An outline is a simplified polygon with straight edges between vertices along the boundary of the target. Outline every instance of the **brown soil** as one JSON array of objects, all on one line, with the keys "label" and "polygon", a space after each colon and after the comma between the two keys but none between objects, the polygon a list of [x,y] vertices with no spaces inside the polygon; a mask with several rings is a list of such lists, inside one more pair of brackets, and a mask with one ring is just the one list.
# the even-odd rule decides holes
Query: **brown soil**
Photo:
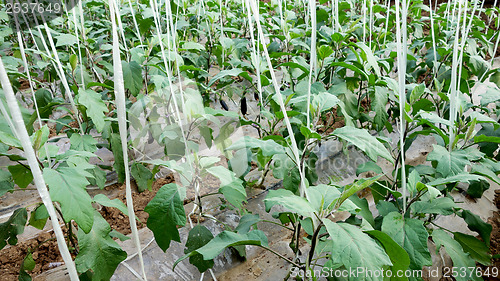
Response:
[{"label": "brown soil", "polygon": [[319,126],[317,129],[318,133],[324,134],[323,133],[329,134],[335,130],[336,128],[340,128],[345,126],[345,122],[343,117],[337,115],[337,108],[333,108],[331,111],[326,113],[324,119],[320,119],[317,124]]},{"label": "brown soil", "polygon": [[[45,232],[32,239],[20,243],[15,246],[11,246],[0,251],[0,281],[11,281],[18,280],[18,276],[21,265],[28,252],[32,251],[32,256],[36,263],[35,268],[28,273],[33,276],[63,264],[63,261],[58,249],[54,234]],[[71,257],[75,258],[74,253]]]}]

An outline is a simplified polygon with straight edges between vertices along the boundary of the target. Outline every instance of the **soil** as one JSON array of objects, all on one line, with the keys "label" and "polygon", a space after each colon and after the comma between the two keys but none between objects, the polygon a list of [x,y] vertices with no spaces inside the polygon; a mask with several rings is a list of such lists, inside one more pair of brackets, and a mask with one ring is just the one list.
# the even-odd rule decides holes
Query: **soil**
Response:
[{"label": "soil", "polygon": [[324,133],[329,134],[335,130],[336,128],[340,128],[345,126],[345,122],[343,117],[342,116],[338,116],[337,112],[337,108],[333,108],[333,109],[325,114],[325,117],[320,119],[317,124],[318,125],[317,130],[318,132],[322,134]]}]

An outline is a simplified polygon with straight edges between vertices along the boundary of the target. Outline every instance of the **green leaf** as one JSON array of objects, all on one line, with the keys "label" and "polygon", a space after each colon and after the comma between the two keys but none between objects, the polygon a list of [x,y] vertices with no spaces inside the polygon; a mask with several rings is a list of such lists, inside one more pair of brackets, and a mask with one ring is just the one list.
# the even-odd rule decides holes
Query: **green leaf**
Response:
[{"label": "green leaf", "polygon": [[110,237],[112,238],[116,238],[120,240],[121,241],[125,241],[131,239],[131,237],[125,235],[115,230],[112,230],[109,234]]},{"label": "green leaf", "polygon": [[367,172],[374,172],[377,174],[382,174],[383,172],[381,167],[376,163],[372,161],[369,161],[362,164],[360,164],[356,170],[356,176],[358,176],[362,173]]},{"label": "green leaf", "polygon": [[249,232],[251,227],[260,221],[259,215],[246,214],[241,217],[237,227],[235,229],[236,232],[242,234],[248,233]]},{"label": "green leaf", "polygon": [[118,176],[118,181],[119,183],[123,183],[125,179],[125,171],[123,155],[122,146],[120,136],[119,134],[113,133],[110,138],[110,143],[114,158],[113,168],[114,168]]},{"label": "green leaf", "polygon": [[2,249],[8,244],[13,245],[17,244],[17,235],[23,234],[27,219],[27,212],[25,208],[19,208],[13,212],[13,213],[6,222],[0,224],[0,249]]},{"label": "green leaf", "polygon": [[318,112],[323,112],[329,110],[338,104],[339,104],[340,100],[334,95],[328,92],[320,92],[319,94],[315,95],[311,103],[311,106]]},{"label": "green leaf", "polygon": [[14,183],[18,185],[19,187],[24,189],[25,188],[33,181],[33,176],[30,169],[23,165],[20,164],[16,165],[8,166],[8,169],[12,176]]},{"label": "green leaf", "polygon": [[423,225],[423,221],[417,220],[418,219],[404,218],[399,212],[393,212],[386,215],[383,220],[381,230],[387,234],[407,252],[410,258],[410,269],[421,270],[423,266],[432,266],[432,261],[431,256],[427,245],[428,233],[426,229]]},{"label": "green leaf", "polygon": [[333,207],[333,203],[337,202],[337,199],[340,197],[341,193],[336,187],[328,185],[323,184],[319,184],[314,186],[309,187],[307,191],[310,204],[318,214],[324,210],[329,210]]},{"label": "green leaf", "polygon": [[339,202],[338,205],[341,205],[346,199],[350,197],[357,192],[366,188],[370,186],[375,182],[381,177],[381,175],[370,178],[364,178],[360,179],[349,185],[346,185],[338,202]]},{"label": "green leaf", "polygon": [[32,256],[32,254],[33,253],[29,252],[28,253],[24,259],[22,264],[21,267],[21,271],[31,271],[35,268],[36,264]]},{"label": "green leaf", "polygon": [[403,272],[407,270],[410,264],[410,260],[409,256],[404,249],[400,246],[387,234],[377,230],[373,230],[369,231],[365,231],[365,232],[379,241],[382,245],[385,251],[389,257],[393,265],[391,268],[392,276],[391,280],[408,280],[408,277],[397,277],[398,271]]},{"label": "green leaf", "polygon": [[127,254],[109,235],[111,231],[111,228],[104,218],[96,211],[94,211],[94,226],[91,231],[87,234],[80,228],[77,235],[78,236],[79,252],[75,260],[75,262],[78,272],[84,272],[90,269],[92,270],[94,274],[92,280],[109,280],[120,263],[127,258]]},{"label": "green leaf", "polygon": [[88,171],[92,174],[93,177],[89,177],[88,179],[91,185],[98,186],[101,190],[104,189],[106,181],[106,172],[103,170],[98,167],[100,166],[95,166],[92,170]]},{"label": "green leaf", "polygon": [[50,131],[47,125],[43,125],[41,129],[37,130],[36,132],[31,135],[30,139],[34,149],[36,151],[40,150],[41,147],[47,142],[50,132]]},{"label": "green leaf", "polygon": [[465,173],[461,172],[463,173],[461,173],[446,177],[437,179],[426,184],[432,186],[436,186],[446,184],[460,182],[469,183],[473,181],[477,181],[483,179],[483,177],[482,176]]},{"label": "green leaf", "polygon": [[266,212],[269,212],[274,205],[280,205],[288,209],[293,212],[307,217],[311,215],[315,210],[311,205],[305,198],[295,195],[291,191],[283,189],[276,190],[270,190],[268,194],[264,200]]},{"label": "green leaf", "polygon": [[453,208],[457,207],[454,201],[447,197],[443,197],[428,201],[418,201],[412,204],[412,211],[416,213],[434,214],[449,215],[453,214]]},{"label": "green leaf", "polygon": [[319,47],[317,53],[318,53],[318,57],[320,60],[324,60],[325,59],[331,55],[333,54],[333,50],[330,46],[326,45],[323,45]]},{"label": "green leaf", "polygon": [[[385,267],[393,265],[390,259],[382,247],[369,236],[355,226],[347,223],[335,223],[325,218],[323,222],[330,236],[335,241],[331,245],[332,262],[344,265],[347,270],[353,270],[356,268],[365,268],[365,270],[375,271]],[[372,276],[368,275],[366,280],[379,280]]]},{"label": "green leaf", "polygon": [[248,136],[244,136],[244,137],[233,144],[226,149],[229,150],[236,150],[246,148],[261,148],[263,156],[273,156],[276,154],[285,154],[285,150],[282,145],[278,144],[273,140],[262,140],[254,138]]},{"label": "green leaf", "polygon": [[250,170],[251,168],[250,162],[251,160],[251,151],[246,149],[242,149],[238,150],[234,153],[233,158],[230,159],[228,163],[229,163],[230,167],[237,177],[245,176]]},{"label": "green leaf", "polygon": [[158,245],[164,252],[169,248],[171,240],[180,242],[180,237],[176,226],[184,226],[186,222],[186,217],[184,209],[183,202],[180,197],[178,187],[174,182],[163,186],[159,189],[156,195],[148,204],[144,210],[149,216],[147,223],[147,227],[152,230]]},{"label": "green leaf", "polygon": [[454,239],[459,242],[465,252],[466,252],[475,260],[480,263],[484,265],[491,265],[491,255],[489,254],[490,248],[482,241],[473,236],[469,235],[459,232],[454,232]]},{"label": "green leaf", "polygon": [[[188,236],[186,244],[186,248],[184,251],[185,254],[195,251],[204,246],[211,241],[214,237],[212,233],[205,226],[201,225],[197,225],[191,229]],[[198,268],[199,272],[202,273],[214,266],[214,262],[213,259],[208,260],[204,260],[202,254],[196,254],[189,257],[189,262]]]},{"label": "green leaf", "polygon": [[153,181],[152,182],[153,175],[149,169],[140,163],[135,162],[137,163],[132,164],[131,169],[131,174],[132,176],[135,180],[137,184],[139,193],[140,192],[142,192],[148,189],[151,190],[152,185]]},{"label": "green leaf", "polygon": [[104,128],[105,124],[105,112],[108,112],[108,109],[104,101],[101,99],[101,95],[94,91],[89,89],[84,90],[80,87],[78,94],[78,102],[86,108],[86,114],[90,117],[94,124],[98,132],[102,132]]},{"label": "green leaf", "polygon": [[193,256],[197,254],[201,254],[204,260],[211,260],[221,253],[225,248],[241,245],[246,245],[267,246],[267,239],[265,235],[261,230],[255,230],[248,233],[244,234],[235,233],[230,231],[223,231],[208,243],[202,247],[180,258],[174,263],[173,268],[174,270],[178,263],[187,258]]},{"label": "green leaf", "polygon": [[92,200],[86,190],[86,186],[90,183],[86,180],[85,176],[80,173],[77,168],[61,167],[56,170],[48,168],[43,169],[43,176],[50,189],[50,193],[52,200],[60,203],[64,219],[67,222],[73,219],[85,233],[89,233],[92,228],[94,217],[94,209],[91,204]]},{"label": "green leaf", "polygon": [[137,96],[140,92],[143,86],[142,69],[140,65],[136,62],[132,60],[129,64],[125,61],[122,61],[123,76],[124,80],[124,85],[125,89],[128,89],[133,96]]},{"label": "green leaf", "polygon": [[90,135],[82,135],[75,133],[71,135],[70,140],[70,148],[77,151],[85,151],[93,153],[97,151],[97,146],[96,146],[98,142]]},{"label": "green leaf", "polygon": [[464,276],[458,273],[455,277],[457,281],[466,281],[470,280],[469,276],[475,280],[482,280],[474,276],[474,272],[471,272],[471,268],[474,271],[476,266],[474,260],[470,258],[468,254],[464,252],[462,246],[455,240],[444,231],[440,229],[435,229],[432,234],[432,238],[436,245],[436,252],[443,246],[448,254],[451,258],[453,262],[453,266],[459,268],[459,269],[464,268],[467,270],[467,274]]},{"label": "green leaf", "polygon": [[49,217],[49,215],[46,208],[44,204],[39,204],[30,214],[29,225],[41,230],[43,229]]},{"label": "green leaf", "polygon": [[14,185],[11,174],[8,172],[0,169],[0,197],[7,193],[8,192],[12,192],[13,189],[14,191]]},{"label": "green leaf", "polygon": [[370,135],[367,130],[355,128],[356,127],[343,127],[341,128],[337,128],[332,134],[336,136],[349,142],[357,147],[366,153],[373,161],[377,161],[378,156],[382,157],[386,159],[392,163],[394,163],[394,160],[388,151],[381,142],[377,140],[374,136]]},{"label": "green leaf", "polygon": [[[240,76],[240,75],[248,79],[249,77],[247,72],[239,68],[235,68],[233,69],[227,70],[223,70],[221,71],[213,77],[212,78],[209,82],[207,86],[210,87],[217,81],[228,76],[232,77],[236,76]],[[248,78],[246,77],[247,75],[248,77]],[[250,81],[252,80],[250,79],[249,79]]]},{"label": "green leaf", "polygon": [[482,238],[489,247],[490,244],[490,240],[492,229],[492,225],[489,224],[485,222],[478,216],[474,214],[468,210],[463,210],[461,214],[460,215],[464,220],[467,224],[469,229],[478,233],[479,233]]},{"label": "green leaf", "polygon": [[447,177],[459,174],[463,172],[466,165],[470,165],[467,151],[461,150],[454,150],[450,153],[445,147],[438,145],[433,144],[433,148],[434,147],[433,151],[428,154],[427,160],[431,161],[435,161],[436,165],[436,171],[440,173],[443,177]]},{"label": "green leaf", "polygon": [[385,128],[384,126],[388,119],[388,114],[386,110],[386,106],[388,101],[388,93],[389,95],[387,88],[378,86],[376,86],[374,92],[372,100],[372,108],[375,112],[376,113],[374,119],[375,124],[376,124],[379,129]]},{"label": "green leaf", "polygon": [[233,172],[222,166],[212,166],[214,167],[207,168],[206,171],[218,178],[221,182],[221,186],[219,190],[229,202],[238,208],[242,208],[242,202],[246,201],[246,192],[242,184],[244,182],[235,176],[234,172]]},{"label": "green leaf", "polygon": [[120,199],[116,198],[112,200],[107,197],[106,195],[102,194],[98,194],[94,196],[93,200],[97,203],[103,206],[116,208],[126,215],[128,216],[128,211],[127,207]]},{"label": "green leaf", "polygon": [[65,46],[72,46],[76,44],[77,44],[78,40],[77,40],[76,36],[75,36],[71,34],[62,34],[58,36],[56,36],[57,44],[56,42],[56,47]]},{"label": "green leaf", "polygon": [[365,43],[361,42],[357,42],[356,45],[360,48],[361,48],[365,56],[366,61],[368,65],[372,68],[377,76],[380,76],[380,68],[377,62],[377,58],[374,55],[372,51]]}]

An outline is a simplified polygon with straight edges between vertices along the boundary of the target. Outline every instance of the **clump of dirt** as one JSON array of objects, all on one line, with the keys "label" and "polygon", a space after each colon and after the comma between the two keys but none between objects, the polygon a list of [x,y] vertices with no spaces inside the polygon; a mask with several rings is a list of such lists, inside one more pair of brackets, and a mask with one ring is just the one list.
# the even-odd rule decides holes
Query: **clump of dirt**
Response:
[{"label": "clump of dirt", "polygon": [[345,126],[345,122],[343,117],[339,116],[337,113],[337,108],[333,108],[332,110],[328,112],[321,118],[320,119],[317,124],[318,125],[317,130],[320,133],[324,133],[328,134],[332,132],[337,128],[340,128]]},{"label": "clump of dirt", "polygon": [[[60,254],[55,236],[53,232],[43,232],[35,238],[19,243],[15,246],[8,247],[0,251],[0,281],[11,281],[18,280],[19,271],[26,256],[30,251],[36,264],[34,269],[28,273],[33,276],[34,276],[63,264],[63,260]],[[76,255],[72,253],[72,258],[74,259]]]}]

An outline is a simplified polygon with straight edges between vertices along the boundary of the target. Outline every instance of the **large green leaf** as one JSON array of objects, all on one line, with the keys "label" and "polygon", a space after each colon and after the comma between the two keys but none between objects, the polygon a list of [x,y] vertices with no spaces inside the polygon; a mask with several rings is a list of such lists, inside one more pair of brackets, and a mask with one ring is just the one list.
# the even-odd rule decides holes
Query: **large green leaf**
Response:
[{"label": "large green leaf", "polygon": [[133,61],[129,63],[122,61],[122,65],[124,82],[124,87],[130,91],[133,96],[137,96],[142,88],[143,87],[142,68],[137,62]]},{"label": "large green leaf", "polygon": [[79,252],[75,260],[76,267],[79,272],[84,272],[90,269],[94,272],[92,280],[109,280],[120,263],[127,258],[127,254],[109,235],[111,228],[105,219],[96,211],[94,211],[94,225],[89,233],[85,233],[81,228],[78,231],[78,236]]},{"label": "large green leaf", "polygon": [[[188,235],[186,246],[184,253],[187,254],[196,250],[204,246],[211,241],[214,237],[212,233],[205,226],[201,225],[197,225],[191,229]],[[208,260],[204,260],[202,254],[195,254],[189,258],[189,262],[197,267],[200,272],[201,273],[213,267],[214,263],[213,259]]]},{"label": "large green leaf", "polygon": [[75,133],[71,135],[70,140],[70,144],[71,144],[70,148],[77,151],[84,151],[91,152],[93,153],[97,151],[97,140],[96,140],[90,135],[82,135]]},{"label": "large green leaf", "polygon": [[487,265],[491,264],[491,255],[489,254],[490,248],[482,241],[473,236],[461,233],[462,232],[454,232],[454,239],[459,242],[465,252],[469,253],[472,258],[483,265]]},{"label": "large green leaf", "polygon": [[454,213],[452,209],[457,207],[455,203],[451,198],[446,197],[437,198],[429,201],[418,201],[412,204],[411,207],[413,212],[418,213],[433,214],[450,215]]},{"label": "large green leaf", "polygon": [[2,249],[8,244],[13,245],[17,244],[17,235],[22,234],[24,230],[27,220],[27,212],[25,208],[20,208],[15,210],[8,220],[4,223],[0,223],[0,249]]},{"label": "large green leaf", "polygon": [[8,169],[12,176],[14,183],[16,184],[21,188],[26,188],[33,180],[33,176],[30,169],[27,166],[19,164],[18,165],[14,165],[8,166]]},{"label": "large green leaf", "polygon": [[438,145],[433,145],[434,148],[432,152],[428,154],[427,160],[436,162],[436,171],[440,173],[443,177],[447,177],[451,176],[456,175],[463,172],[466,165],[470,165],[470,163],[467,152],[463,150],[453,150],[450,154],[449,150],[442,146]]},{"label": "large green leaf", "polygon": [[[334,241],[331,245],[331,249],[332,259],[334,263],[341,264],[345,266],[347,270],[353,270],[356,268],[363,268],[366,270],[376,271],[393,265],[390,259],[384,250],[375,240],[355,226],[347,223],[335,223],[325,218],[323,222],[330,236]],[[366,280],[379,280],[372,276],[369,275],[365,276]]]},{"label": "large green leaf", "polygon": [[465,252],[460,244],[444,231],[440,229],[435,229],[432,234],[432,238],[436,245],[436,252],[443,246],[448,254],[451,258],[453,262],[453,267],[455,267],[459,270],[466,270],[467,274],[456,274],[455,278],[458,281],[479,280],[483,280],[475,276],[474,272],[470,271],[476,269],[475,261]]},{"label": "large green leaf", "polygon": [[87,116],[91,118],[98,132],[102,132],[105,125],[105,112],[108,112],[108,109],[104,101],[102,100],[101,95],[94,91],[89,89],[84,90],[80,87],[78,95],[78,102],[84,106],[85,106]]},{"label": "large green leaf", "polygon": [[245,136],[227,148],[229,150],[236,150],[246,148],[261,148],[263,156],[273,156],[277,154],[284,154],[285,150],[282,146],[274,141],[269,139],[265,141],[247,136]]},{"label": "large green leaf", "polygon": [[268,242],[266,236],[261,230],[255,230],[245,234],[241,234],[229,231],[223,231],[208,243],[202,247],[182,257],[175,262],[173,266],[174,270],[177,264],[183,260],[189,257],[194,256],[197,254],[201,254],[204,260],[211,260],[221,253],[225,248],[232,247],[242,245],[246,245],[267,246]]},{"label": "large green leaf", "polygon": [[120,136],[119,134],[113,133],[110,138],[110,142],[112,153],[113,151],[114,161],[113,168],[114,168],[118,176],[118,182],[123,183],[125,179],[125,170],[124,163],[122,146]]},{"label": "large green leaf", "polygon": [[463,210],[461,214],[460,215],[464,220],[467,224],[469,229],[478,233],[479,233],[485,243],[489,246],[490,244],[490,240],[492,229],[492,225],[489,224],[483,221],[479,216],[474,214],[468,210]]},{"label": "large green leaf", "polygon": [[92,206],[92,200],[86,190],[86,187],[89,183],[83,174],[76,168],[65,167],[61,167],[56,170],[48,168],[43,169],[43,176],[50,189],[50,193],[52,200],[60,203],[64,219],[67,222],[73,219],[85,233],[89,233],[92,227],[94,218],[94,209]]},{"label": "large green leaf", "polygon": [[410,262],[409,256],[404,249],[393,240],[390,236],[383,232],[376,230],[365,231],[365,232],[379,241],[382,245],[390,259],[393,265],[391,268],[392,276],[391,280],[407,280],[407,277],[397,277],[398,271],[403,272],[407,270],[409,266]]},{"label": "large green leaf", "polygon": [[382,231],[387,234],[397,243],[405,249],[410,258],[410,268],[412,269],[421,270],[423,266],[432,266],[432,261],[431,256],[427,245],[428,233],[426,229],[423,225],[423,221],[415,219],[405,218],[399,213],[393,212],[385,216],[382,223]]},{"label": "large green leaf", "polygon": [[0,197],[7,193],[8,192],[12,192],[12,191],[14,188],[14,184],[12,179],[12,175],[8,172],[0,169]]},{"label": "large green leaf", "polygon": [[366,188],[370,186],[375,182],[381,177],[381,175],[369,178],[364,178],[360,179],[349,185],[346,185],[339,200],[339,205],[342,204],[345,200],[353,195],[357,192]]},{"label": "large green leaf", "polygon": [[388,92],[387,88],[384,87],[376,86],[374,92],[372,100],[372,108],[375,112],[374,122],[379,130],[386,127],[384,127],[384,126],[387,121],[388,117],[388,114],[386,110],[386,106],[388,101]]},{"label": "large green leaf", "polygon": [[380,141],[379,141],[373,136],[369,134],[367,130],[355,128],[356,127],[343,127],[335,130],[332,134],[351,143],[366,153],[373,161],[377,161],[377,157],[379,156],[388,160],[392,163],[394,163],[394,160],[389,152]]},{"label": "large green leaf", "polygon": [[128,211],[127,207],[120,199],[116,198],[112,200],[107,197],[106,195],[102,194],[98,194],[94,196],[93,200],[97,203],[103,206],[108,207],[112,207],[116,208],[128,216]]},{"label": "large green leaf", "polygon": [[275,205],[280,205],[290,210],[291,211],[304,216],[310,216],[315,210],[311,205],[305,198],[295,195],[291,191],[283,189],[276,190],[270,190],[268,194],[264,200],[267,213]]},{"label": "large green leaf", "polygon": [[183,202],[180,197],[178,187],[174,182],[163,186],[159,189],[156,195],[148,204],[144,210],[149,214],[149,217],[147,223],[148,228],[152,230],[156,241],[160,248],[165,251],[169,248],[171,240],[180,242],[180,237],[176,226],[184,226],[186,222],[186,217]]},{"label": "large green leaf", "polygon": [[244,182],[235,176],[235,173],[222,166],[214,166],[205,170],[215,176],[221,181],[221,186],[219,190],[229,202],[238,208],[242,208],[242,202],[246,202],[246,192],[242,184]]},{"label": "large green leaf", "polygon": [[140,192],[142,192],[148,189],[151,189],[153,181],[152,182],[153,176],[153,175],[151,171],[141,163],[133,163],[131,167],[131,174],[132,176],[135,180],[137,184],[139,193]]}]

